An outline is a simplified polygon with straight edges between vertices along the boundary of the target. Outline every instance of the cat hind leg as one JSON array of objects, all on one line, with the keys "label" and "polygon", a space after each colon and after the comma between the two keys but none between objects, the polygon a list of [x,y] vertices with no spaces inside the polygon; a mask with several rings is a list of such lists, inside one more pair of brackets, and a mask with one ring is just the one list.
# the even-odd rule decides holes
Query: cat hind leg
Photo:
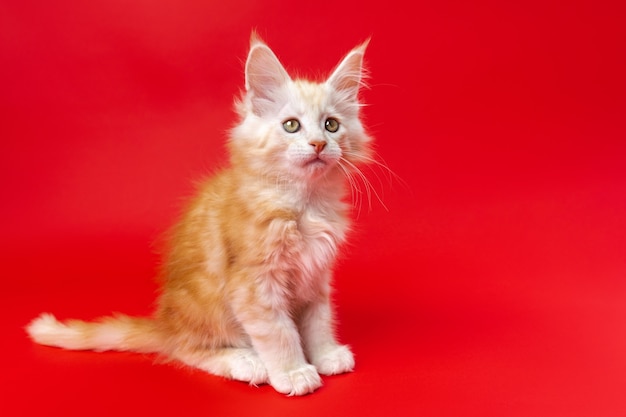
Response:
[{"label": "cat hind leg", "polygon": [[199,350],[191,352],[175,352],[172,357],[187,365],[205,371],[212,374],[235,380],[246,382],[252,385],[258,385],[265,384],[269,382],[267,371],[263,363],[256,353],[252,348],[220,348],[222,349],[204,350]]}]

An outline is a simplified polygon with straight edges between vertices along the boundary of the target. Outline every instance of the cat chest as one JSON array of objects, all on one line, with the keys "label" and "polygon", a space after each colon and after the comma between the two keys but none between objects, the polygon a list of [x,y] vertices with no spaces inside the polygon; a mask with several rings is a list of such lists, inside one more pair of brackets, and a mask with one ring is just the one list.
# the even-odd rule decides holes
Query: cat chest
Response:
[{"label": "cat chest", "polygon": [[344,238],[344,226],[337,220],[333,221],[310,214],[304,214],[296,223],[296,234],[295,238],[297,242],[296,246],[300,248],[300,256],[295,258],[302,263],[310,263],[314,264],[319,263],[319,268],[327,268],[334,262],[338,249]]},{"label": "cat chest", "polygon": [[329,271],[333,264],[337,255],[338,249],[344,238],[344,226],[340,221],[333,222],[310,214],[306,214],[297,220],[278,221],[273,226],[275,230],[271,232],[277,239],[271,244],[273,248],[266,259],[268,263],[267,266],[272,270],[271,279],[292,297],[301,300],[311,298],[328,287]]},{"label": "cat chest", "polygon": [[310,270],[327,268],[333,262],[340,244],[343,239],[343,231],[339,227],[328,222],[311,216],[302,219],[283,222],[279,225],[280,232],[276,235],[277,239],[274,243],[275,250],[273,256],[285,264],[305,271]]}]

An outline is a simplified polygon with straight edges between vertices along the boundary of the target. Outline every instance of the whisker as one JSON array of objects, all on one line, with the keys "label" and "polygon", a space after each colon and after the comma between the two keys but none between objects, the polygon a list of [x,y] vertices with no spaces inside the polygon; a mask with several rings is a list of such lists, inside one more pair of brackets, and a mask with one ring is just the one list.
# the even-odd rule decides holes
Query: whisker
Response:
[{"label": "whisker", "polygon": [[363,160],[367,163],[368,167],[373,171],[372,165],[373,165],[381,169],[388,175],[388,181],[390,185],[394,180],[399,182],[405,189],[410,189],[407,182],[401,177],[391,169],[388,166],[386,162],[378,153],[374,152],[376,157],[365,156],[348,151],[344,152],[350,156],[354,156]]},{"label": "whisker", "polygon": [[362,195],[363,193],[359,186],[358,182],[354,178],[349,169],[345,167],[342,163],[342,158],[339,159],[338,164],[348,181],[350,188],[352,205],[357,208],[357,219],[360,213],[362,206]]},{"label": "whisker", "polygon": [[[363,192],[360,187],[361,182],[365,188],[365,194],[367,197],[368,202],[368,206],[371,210],[371,193],[369,188],[369,184],[365,181],[363,179],[359,172],[359,169],[353,164],[345,158],[341,157],[340,160],[347,165],[346,171],[350,177],[350,178],[354,185],[358,187],[361,199],[359,209],[361,208]],[[359,177],[360,182],[356,180],[355,174]]]},{"label": "whisker", "polygon": [[368,200],[368,207],[370,211],[372,208],[371,202],[372,200],[372,193],[387,212],[389,211],[388,207],[384,204],[383,200],[372,184],[362,171],[354,164],[342,156],[340,159],[349,166],[351,171],[355,173],[363,184],[365,188],[366,193]]}]

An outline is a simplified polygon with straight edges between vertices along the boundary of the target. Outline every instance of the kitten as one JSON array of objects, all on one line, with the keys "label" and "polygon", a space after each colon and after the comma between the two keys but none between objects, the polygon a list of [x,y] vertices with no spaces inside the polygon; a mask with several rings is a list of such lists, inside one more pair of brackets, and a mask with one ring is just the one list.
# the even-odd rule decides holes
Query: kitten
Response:
[{"label": "kitten", "polygon": [[28,335],[37,343],[69,349],[114,350],[158,353],[213,374],[254,384],[270,383],[278,392],[290,395],[306,395],[322,385],[319,374],[330,375],[353,371],[354,363],[352,351],[335,339],[330,293],[331,272],[339,247],[345,240],[349,225],[346,180],[352,183],[355,175],[362,176],[356,165],[370,161],[370,139],[360,121],[358,93],[364,77],[363,58],[367,42],[349,52],[325,82],[317,83],[291,78],[272,51],[260,38],[253,34],[245,68],[245,91],[235,105],[241,120],[232,131],[228,145],[231,165],[207,181],[172,232],[170,246],[162,267],[162,287],[157,310],[153,318],[134,318],[118,315],[91,322],[72,320],[60,322],[51,314],[42,314],[27,326]]}]

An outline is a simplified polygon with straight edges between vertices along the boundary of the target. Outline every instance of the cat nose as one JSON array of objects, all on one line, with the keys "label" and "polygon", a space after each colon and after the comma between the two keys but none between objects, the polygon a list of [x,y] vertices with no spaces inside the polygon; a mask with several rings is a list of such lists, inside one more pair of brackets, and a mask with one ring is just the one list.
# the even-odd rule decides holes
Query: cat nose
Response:
[{"label": "cat nose", "polygon": [[312,140],[314,141],[310,141],[309,144],[314,147],[316,153],[318,154],[322,152],[326,145],[326,141],[322,140]]}]

